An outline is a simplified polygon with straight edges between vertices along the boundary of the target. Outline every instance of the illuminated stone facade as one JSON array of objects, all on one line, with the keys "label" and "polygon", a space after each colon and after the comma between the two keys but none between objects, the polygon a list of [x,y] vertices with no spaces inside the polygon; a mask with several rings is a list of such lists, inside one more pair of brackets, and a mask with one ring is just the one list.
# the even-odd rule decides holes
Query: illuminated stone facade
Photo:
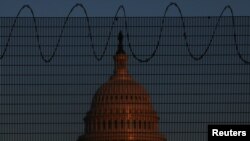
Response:
[{"label": "illuminated stone facade", "polygon": [[79,141],[166,141],[165,137],[160,133],[158,125],[159,118],[153,108],[150,97],[148,93],[143,86],[136,82],[128,72],[127,64],[128,58],[126,54],[123,49],[122,44],[123,37],[120,31],[119,38],[119,42],[118,49],[114,57],[115,65],[115,71],[108,81],[99,88],[93,98],[91,107],[89,111],[84,119],[85,125],[85,132],[83,136],[79,137]]}]

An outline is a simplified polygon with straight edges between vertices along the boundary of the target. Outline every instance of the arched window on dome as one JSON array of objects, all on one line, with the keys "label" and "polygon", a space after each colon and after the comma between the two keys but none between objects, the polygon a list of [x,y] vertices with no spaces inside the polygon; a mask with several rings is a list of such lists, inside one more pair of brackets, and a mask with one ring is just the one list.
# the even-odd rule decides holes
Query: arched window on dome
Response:
[{"label": "arched window on dome", "polygon": [[116,121],[115,119],[114,126],[116,130],[118,127],[117,119]]},{"label": "arched window on dome", "polygon": [[121,129],[123,129],[124,123],[123,119],[122,121],[121,119]]},{"label": "arched window on dome", "polygon": [[141,128],[141,121],[140,119],[138,124],[140,124],[138,126],[140,130]]},{"label": "arched window on dome", "polygon": [[96,127],[94,126],[96,125],[95,120],[93,120],[92,125],[92,131],[95,131]]},{"label": "arched window on dome", "polygon": [[148,122],[148,129],[151,129],[151,122]]},{"label": "arched window on dome", "polygon": [[147,122],[145,121],[144,121],[144,128],[145,130],[147,126]]},{"label": "arched window on dome", "polygon": [[111,129],[112,129],[112,121],[110,119],[108,122],[108,128]]},{"label": "arched window on dome", "polygon": [[134,119],[133,124],[134,129],[136,129],[136,119],[135,121]]},{"label": "arched window on dome", "polygon": [[97,130],[100,130],[101,128],[101,121],[98,120],[97,125]]},{"label": "arched window on dome", "polygon": [[130,126],[130,122],[131,121],[127,120],[127,127],[129,130]]},{"label": "arched window on dome", "polygon": [[104,119],[103,122],[103,130],[106,130],[106,123]]}]

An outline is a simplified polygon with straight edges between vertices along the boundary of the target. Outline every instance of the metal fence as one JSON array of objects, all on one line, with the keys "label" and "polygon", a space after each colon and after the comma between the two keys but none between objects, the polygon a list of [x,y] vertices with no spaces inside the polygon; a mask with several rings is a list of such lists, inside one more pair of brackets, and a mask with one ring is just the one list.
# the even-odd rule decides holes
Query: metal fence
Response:
[{"label": "metal fence", "polygon": [[75,141],[84,131],[83,117],[90,107],[92,97],[101,84],[105,83],[113,72],[113,59],[117,46],[117,36],[120,30],[124,33],[124,48],[129,56],[129,70],[136,80],[142,84],[149,91],[154,107],[160,118],[160,128],[169,141],[202,141],[207,139],[207,125],[212,124],[250,124],[250,118],[250,39],[250,17],[164,17],[119,17],[113,18],[109,17],[69,18],[60,17],[28,18],[21,17],[17,18],[0,18],[0,123],[0,140],[9,141]]}]

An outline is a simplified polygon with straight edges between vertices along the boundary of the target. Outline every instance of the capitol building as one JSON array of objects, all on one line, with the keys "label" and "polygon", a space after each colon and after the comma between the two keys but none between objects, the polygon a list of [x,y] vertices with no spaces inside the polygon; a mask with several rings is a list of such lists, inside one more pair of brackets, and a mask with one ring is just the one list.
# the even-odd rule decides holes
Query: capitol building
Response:
[{"label": "capitol building", "polygon": [[119,42],[117,51],[114,57],[115,65],[114,74],[110,76],[109,80],[98,89],[92,100],[91,106],[84,119],[84,132],[78,139],[78,141],[166,141],[165,136],[160,132],[159,125],[159,118],[153,107],[148,91],[141,85],[129,74],[127,65],[128,57],[123,49],[123,36],[120,31],[118,38]]}]

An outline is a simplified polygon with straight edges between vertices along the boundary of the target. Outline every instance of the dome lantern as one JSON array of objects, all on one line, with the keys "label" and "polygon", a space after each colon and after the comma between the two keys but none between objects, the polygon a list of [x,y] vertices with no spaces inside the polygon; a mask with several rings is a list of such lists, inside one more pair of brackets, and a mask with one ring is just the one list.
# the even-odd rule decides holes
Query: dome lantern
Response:
[{"label": "dome lantern", "polygon": [[115,75],[119,75],[120,78],[126,79],[128,78],[127,74],[128,76],[128,69],[127,67],[128,57],[123,49],[123,35],[121,31],[120,32],[118,36],[118,42],[119,40],[118,47],[116,53],[116,55],[114,57],[115,65],[115,69],[114,71]]}]

